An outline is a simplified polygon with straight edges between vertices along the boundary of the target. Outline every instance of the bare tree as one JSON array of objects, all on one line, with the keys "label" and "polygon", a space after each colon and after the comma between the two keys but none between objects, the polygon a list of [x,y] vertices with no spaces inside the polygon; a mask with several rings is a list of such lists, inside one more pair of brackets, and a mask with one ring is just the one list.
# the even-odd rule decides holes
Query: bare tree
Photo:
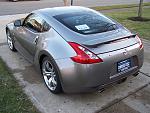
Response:
[{"label": "bare tree", "polygon": [[138,17],[142,18],[140,17],[142,17],[142,12],[143,0],[140,0],[138,13]]}]

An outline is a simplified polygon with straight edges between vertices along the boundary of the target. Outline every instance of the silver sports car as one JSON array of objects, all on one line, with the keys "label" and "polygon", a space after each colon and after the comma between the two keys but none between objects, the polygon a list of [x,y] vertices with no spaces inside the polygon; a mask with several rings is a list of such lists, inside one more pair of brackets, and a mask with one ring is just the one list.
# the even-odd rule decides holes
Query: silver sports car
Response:
[{"label": "silver sports car", "polygon": [[13,51],[17,51],[23,55],[27,60],[34,64],[39,71],[42,75],[45,83],[48,88],[52,93],[71,92],[84,92],[89,91],[100,90],[104,88],[108,85],[113,83],[117,83],[125,80],[128,76],[132,75],[136,76],[143,63],[143,45],[140,39],[137,35],[130,32],[130,31],[114,20],[98,12],[91,9],[77,6],[72,6],[68,7],[63,7],[49,8],[37,10],[32,12],[25,18],[20,19],[13,22],[9,23],[6,27],[7,40],[9,48]]}]

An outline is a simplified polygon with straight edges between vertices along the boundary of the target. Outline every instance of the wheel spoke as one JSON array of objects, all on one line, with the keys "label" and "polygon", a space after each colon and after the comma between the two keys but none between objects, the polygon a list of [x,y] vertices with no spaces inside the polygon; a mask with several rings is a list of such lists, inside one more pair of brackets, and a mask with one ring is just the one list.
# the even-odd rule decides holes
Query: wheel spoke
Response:
[{"label": "wheel spoke", "polygon": [[53,76],[54,72],[52,72],[44,71],[43,74],[45,76]]},{"label": "wheel spoke", "polygon": [[48,85],[49,80],[48,79],[45,75],[44,77],[45,83]]},{"label": "wheel spoke", "polygon": [[54,77],[52,77],[52,81],[53,85],[56,85],[57,83]]},{"label": "wheel spoke", "polygon": [[52,77],[50,77],[50,79],[48,81],[50,86],[52,86]]},{"label": "wheel spoke", "polygon": [[46,62],[45,65],[46,65],[46,69],[49,71],[53,71],[53,68],[49,62]]}]

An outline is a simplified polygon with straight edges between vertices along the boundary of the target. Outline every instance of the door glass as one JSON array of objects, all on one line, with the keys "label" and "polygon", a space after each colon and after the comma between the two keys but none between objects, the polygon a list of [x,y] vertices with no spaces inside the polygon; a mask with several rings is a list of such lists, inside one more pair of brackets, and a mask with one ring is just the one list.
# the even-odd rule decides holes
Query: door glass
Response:
[{"label": "door glass", "polygon": [[24,26],[29,29],[35,32],[41,32],[48,31],[50,27],[49,26],[46,21],[37,15],[35,14],[30,14],[25,20],[23,26]]}]

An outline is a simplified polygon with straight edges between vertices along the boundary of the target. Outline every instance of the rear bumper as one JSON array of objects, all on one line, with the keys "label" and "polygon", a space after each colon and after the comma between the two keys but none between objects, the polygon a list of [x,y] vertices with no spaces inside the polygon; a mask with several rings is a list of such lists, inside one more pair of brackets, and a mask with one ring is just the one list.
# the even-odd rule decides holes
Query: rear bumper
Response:
[{"label": "rear bumper", "polygon": [[[142,66],[143,64],[143,49],[144,48],[140,49],[138,44],[135,44],[135,45],[122,49],[115,51],[98,55],[99,57],[103,59],[104,62],[95,64],[79,64],[74,62],[69,58],[62,59],[56,60],[56,62],[60,71],[60,76],[62,87],[65,93],[66,92],[87,92],[92,91],[103,88],[109,84],[113,83],[125,77],[127,77],[136,73],[137,73]],[[127,59],[129,58],[131,59],[132,67],[129,69],[123,72],[117,73],[117,62],[121,61],[122,60]]]}]

